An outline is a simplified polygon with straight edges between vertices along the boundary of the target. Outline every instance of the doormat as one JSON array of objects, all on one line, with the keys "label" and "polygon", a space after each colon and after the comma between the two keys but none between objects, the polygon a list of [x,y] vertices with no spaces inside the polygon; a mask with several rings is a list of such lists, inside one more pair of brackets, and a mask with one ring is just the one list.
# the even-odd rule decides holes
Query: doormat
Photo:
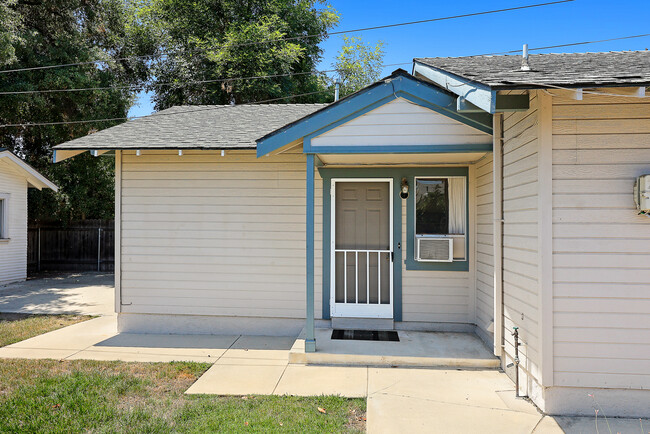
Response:
[{"label": "doormat", "polygon": [[380,341],[388,341],[399,342],[399,337],[397,331],[387,331],[365,330],[353,330],[333,329],[331,339],[334,340],[357,340]]}]

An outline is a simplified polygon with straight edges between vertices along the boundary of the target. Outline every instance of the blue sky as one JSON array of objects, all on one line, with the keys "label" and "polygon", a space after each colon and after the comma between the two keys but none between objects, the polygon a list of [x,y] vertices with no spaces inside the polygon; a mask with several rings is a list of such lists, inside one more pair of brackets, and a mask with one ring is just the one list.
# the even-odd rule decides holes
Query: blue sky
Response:
[{"label": "blue sky", "polygon": [[[613,38],[650,32],[647,19],[650,8],[649,0],[621,0],[617,1],[593,0],[577,0],[569,3],[495,14],[349,34],[362,37],[365,42],[374,43],[380,40],[385,42],[385,64],[409,62],[415,57],[464,56],[521,49],[523,43],[528,43],[531,48],[552,45]],[[341,14],[340,24],[335,31],[470,13],[540,3],[544,0],[523,0],[490,1],[466,0],[462,2],[411,0],[330,0],[330,4]],[[650,47],[649,37],[532,52],[568,52],[642,50]],[[329,69],[342,43],[342,36],[334,36],[323,42],[324,57],[319,69]],[[142,116],[152,112],[153,108],[148,95],[141,95],[138,104],[130,110],[129,116]],[[385,68],[384,75],[388,75],[395,67]],[[410,72],[409,64],[401,66]]]}]

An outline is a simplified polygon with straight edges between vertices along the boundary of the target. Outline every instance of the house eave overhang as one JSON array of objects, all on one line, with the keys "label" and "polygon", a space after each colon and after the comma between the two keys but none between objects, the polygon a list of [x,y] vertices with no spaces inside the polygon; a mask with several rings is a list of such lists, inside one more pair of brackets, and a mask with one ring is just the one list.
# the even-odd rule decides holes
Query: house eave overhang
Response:
[{"label": "house eave overhang", "polygon": [[241,145],[225,147],[208,146],[204,146],[189,144],[180,144],[172,146],[161,145],[159,146],[137,146],[137,144],[130,143],[123,145],[117,145],[109,147],[98,147],[90,145],[74,146],[59,145],[54,147],[53,154],[53,162],[57,163],[85,152],[90,152],[93,156],[108,155],[112,155],[117,151],[136,151],[159,150],[173,151],[174,150],[201,150],[220,151],[239,150],[253,151],[257,148],[254,144],[250,145]]},{"label": "house eave overhang", "polygon": [[413,66],[413,76],[421,77],[450,92],[457,95],[457,111],[467,113],[478,113],[483,112],[491,114],[502,112],[525,111],[529,109],[528,95],[500,95],[499,90],[526,89],[532,89],[533,87],[520,86],[522,87],[512,86],[494,87],[420,62],[416,59]]},{"label": "house eave overhang", "polygon": [[[302,140],[304,153],[317,153],[322,151],[310,145],[310,139],[398,98],[402,98],[432,110],[488,134],[492,134],[492,117],[487,113],[462,113],[457,110],[457,97],[453,94],[425,81],[414,77],[404,71],[399,70],[384,79],[305,117],[283,127],[257,140],[257,153],[258,157],[273,153],[291,143]],[[352,150],[345,148],[337,150],[329,147],[329,152],[404,153],[427,152],[450,152],[443,146],[436,146],[429,149],[395,146],[393,147],[372,147]],[[468,145],[467,153],[476,150],[474,145]]]},{"label": "house eave overhang", "polygon": [[44,188],[48,188],[58,192],[58,187],[35,169],[13,153],[7,150],[0,152],[0,161],[6,161],[13,167],[21,172],[25,177],[29,185],[40,190]]}]

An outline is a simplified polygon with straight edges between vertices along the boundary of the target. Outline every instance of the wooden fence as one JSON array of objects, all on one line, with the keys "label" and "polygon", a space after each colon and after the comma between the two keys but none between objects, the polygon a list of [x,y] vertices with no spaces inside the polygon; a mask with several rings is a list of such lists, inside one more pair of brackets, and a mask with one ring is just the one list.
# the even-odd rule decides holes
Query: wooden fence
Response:
[{"label": "wooden fence", "polygon": [[28,231],[28,273],[43,271],[114,271],[114,221],[86,220],[71,223],[68,227],[56,224],[30,224]]}]

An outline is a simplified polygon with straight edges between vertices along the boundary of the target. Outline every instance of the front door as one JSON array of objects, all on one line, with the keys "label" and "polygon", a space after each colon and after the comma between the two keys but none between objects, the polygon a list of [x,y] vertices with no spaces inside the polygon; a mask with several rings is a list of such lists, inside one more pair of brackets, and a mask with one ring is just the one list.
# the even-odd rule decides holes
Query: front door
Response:
[{"label": "front door", "polygon": [[333,179],[331,188],[332,194],[332,236],[331,281],[333,286],[330,290],[331,317],[393,318],[393,282],[392,203],[392,179]]}]

